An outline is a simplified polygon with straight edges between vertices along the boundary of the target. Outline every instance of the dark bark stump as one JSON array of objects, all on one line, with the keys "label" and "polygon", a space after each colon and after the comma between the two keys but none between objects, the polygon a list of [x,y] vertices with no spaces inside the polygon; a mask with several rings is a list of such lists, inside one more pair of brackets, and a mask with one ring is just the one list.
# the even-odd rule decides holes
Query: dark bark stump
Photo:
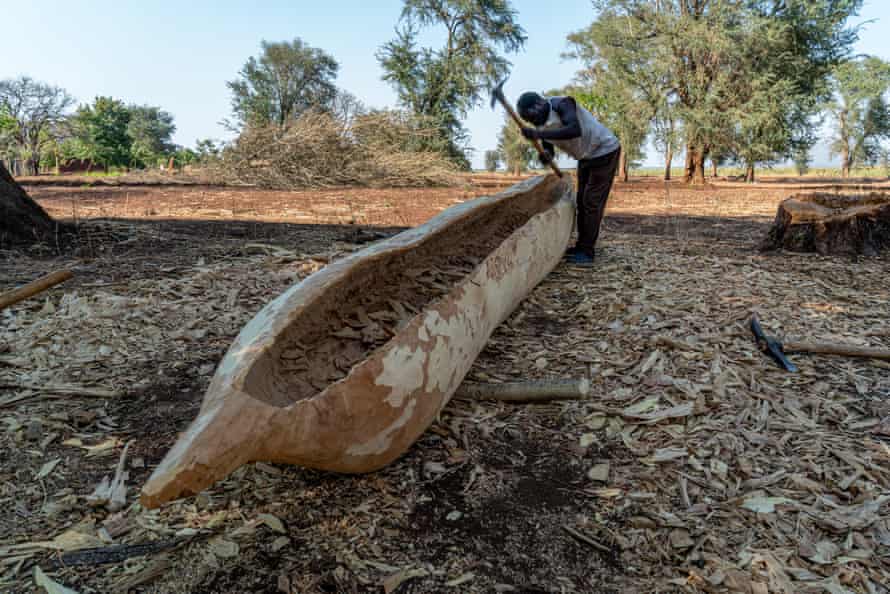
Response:
[{"label": "dark bark stump", "polygon": [[782,249],[798,252],[817,252],[822,255],[875,255],[882,250],[890,248],[890,195],[873,193],[869,195],[845,196],[830,194],[810,194],[793,196],[780,204],[773,226],[760,246],[763,251]]},{"label": "dark bark stump", "polygon": [[9,243],[40,240],[46,238],[55,229],[55,224],[52,218],[35,202],[30,198],[24,190],[10,175],[4,164],[0,161],[0,246]]}]

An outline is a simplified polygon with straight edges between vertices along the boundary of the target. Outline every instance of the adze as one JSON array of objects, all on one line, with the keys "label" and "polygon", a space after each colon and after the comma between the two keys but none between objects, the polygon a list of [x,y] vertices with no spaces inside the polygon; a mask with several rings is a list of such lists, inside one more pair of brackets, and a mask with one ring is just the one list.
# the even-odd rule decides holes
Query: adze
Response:
[{"label": "adze", "polygon": [[765,334],[760,324],[758,316],[755,312],[751,317],[750,327],[760,350],[769,355],[776,361],[779,366],[792,373],[797,372],[798,368],[786,357],[785,352],[802,352],[864,358],[870,358],[890,361],[890,349],[863,347],[855,345],[828,343],[796,342],[791,341],[781,342]]}]

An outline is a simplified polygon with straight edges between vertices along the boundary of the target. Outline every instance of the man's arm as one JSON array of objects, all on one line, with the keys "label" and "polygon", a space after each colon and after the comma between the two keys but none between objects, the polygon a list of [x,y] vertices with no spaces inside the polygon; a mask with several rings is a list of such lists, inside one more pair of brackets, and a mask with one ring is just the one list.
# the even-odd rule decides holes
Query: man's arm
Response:
[{"label": "man's arm", "polygon": [[539,130],[532,128],[522,128],[523,137],[530,139],[553,140],[567,140],[580,137],[582,133],[580,123],[577,114],[575,102],[573,98],[567,97],[558,102],[554,109],[565,126],[554,130]]}]

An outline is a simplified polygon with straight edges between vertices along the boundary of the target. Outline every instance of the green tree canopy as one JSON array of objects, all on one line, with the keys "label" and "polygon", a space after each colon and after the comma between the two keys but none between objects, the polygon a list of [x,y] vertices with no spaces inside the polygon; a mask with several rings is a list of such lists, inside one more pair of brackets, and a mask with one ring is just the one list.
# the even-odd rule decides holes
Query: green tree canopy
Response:
[{"label": "green tree canopy", "polygon": [[830,147],[833,154],[841,156],[843,177],[848,177],[852,167],[861,164],[874,164],[881,160],[883,152],[881,141],[890,138],[890,108],[887,103],[886,95],[890,87],[890,64],[875,56],[843,62],[835,69],[831,78],[832,98],[827,105],[835,127],[834,135]]},{"label": "green tree canopy", "polygon": [[173,115],[157,107],[145,105],[131,105],[127,108],[130,116],[127,132],[131,139],[131,162],[133,166],[142,167],[154,165],[165,156],[172,153],[177,149],[171,138],[176,130]]},{"label": "green tree canopy", "polygon": [[[523,29],[515,20],[516,13],[508,0],[405,0],[396,38],[383,46],[376,54],[385,72],[383,79],[393,86],[403,107],[435,121],[447,143],[447,154],[464,167],[470,166],[465,152],[466,132],[460,120],[483,98],[488,96],[488,90],[508,73],[510,64],[499,52],[515,52],[522,48],[527,38]],[[439,26],[445,33],[444,46],[438,49],[417,46],[419,28]]]},{"label": "green tree canopy", "polygon": [[537,157],[537,153],[533,146],[523,136],[513,120],[507,114],[502,128],[498,136],[498,152],[508,171],[518,175],[528,170],[533,162]]},{"label": "green tree canopy", "polygon": [[572,96],[582,106],[589,111],[618,137],[622,147],[618,174],[626,181],[630,164],[644,156],[643,147],[649,132],[649,125],[654,113],[653,105],[640,97],[637,89],[633,86],[626,84],[622,78],[613,76],[610,71],[601,69],[596,66],[579,74],[580,84],[571,85],[560,91],[549,94],[561,93]]},{"label": "green tree canopy", "polygon": [[4,113],[3,131],[0,132],[7,140],[7,146],[13,148],[18,155],[27,160],[33,174],[39,173],[40,164],[46,147],[56,139],[65,121],[68,109],[73,105],[74,100],[64,89],[33,80],[29,77],[24,76],[17,79],[7,79],[0,82],[0,112]]},{"label": "green tree canopy", "polygon": [[17,126],[16,120],[10,115],[4,106],[0,106],[0,159],[9,158],[13,157],[15,153],[15,143],[14,138]]},{"label": "green tree canopy", "polygon": [[487,150],[484,155],[485,165],[485,169],[490,172],[495,172],[500,164],[501,158],[499,151],[495,150]]},{"label": "green tree canopy", "polygon": [[205,139],[200,139],[196,141],[195,153],[196,153],[198,162],[206,162],[211,161],[220,157],[224,147],[224,143],[216,141],[212,139],[207,138]]},{"label": "green tree canopy", "polygon": [[848,53],[857,33],[845,23],[860,7],[863,0],[658,0],[594,0],[599,16],[589,27],[569,36],[574,55],[588,63],[588,70],[608,74],[634,90],[633,97],[651,102],[656,115],[657,105],[667,97],[682,125],[686,144],[688,181],[703,182],[705,160],[714,148],[731,148],[738,159],[751,163],[789,155],[795,144],[807,140],[808,120],[817,110],[820,97],[827,93],[827,79],[832,67]]},{"label": "green tree canopy", "polygon": [[80,106],[72,119],[74,130],[75,140],[71,148],[74,157],[85,159],[89,159],[104,166],[106,169],[117,166],[130,166],[132,139],[128,132],[131,116],[130,111],[122,101],[108,97],[96,97],[93,104]]},{"label": "green tree canopy", "polygon": [[329,107],[338,93],[334,82],[340,66],[333,57],[320,49],[312,47],[298,38],[290,42],[261,42],[262,53],[257,57],[250,57],[240,72],[238,79],[226,83],[232,93],[232,106],[234,114],[241,125],[265,125],[274,124],[282,126],[312,107]]}]

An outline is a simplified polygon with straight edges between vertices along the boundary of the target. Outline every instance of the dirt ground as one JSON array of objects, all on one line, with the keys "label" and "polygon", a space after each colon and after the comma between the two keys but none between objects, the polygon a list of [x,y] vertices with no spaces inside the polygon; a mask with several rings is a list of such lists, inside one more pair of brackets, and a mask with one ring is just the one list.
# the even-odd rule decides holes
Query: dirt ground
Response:
[{"label": "dirt ground", "polygon": [[[240,329],[270,298],[335,259],[428,219],[447,207],[505,185],[484,175],[471,186],[447,189],[284,192],[193,186],[25,186],[53,216],[79,223],[76,244],[0,252],[0,291],[56,269],[72,268],[75,279],[0,313],[0,592],[41,592],[42,573],[77,592],[229,593],[437,592],[890,592],[890,365],[869,360],[794,354],[802,373],[786,375],[756,349],[745,323],[756,310],[770,333],[890,347],[890,256],[843,259],[756,251],[781,200],[798,191],[839,187],[834,181],[774,180],[753,186],[725,183],[695,189],[641,178],[614,187],[593,271],[560,265],[496,332],[468,376],[469,381],[491,382],[589,377],[594,399],[527,406],[455,399],[412,449],[385,470],[362,476],[343,476],[281,465],[250,464],[201,494],[149,512],[138,505],[138,489],[195,414],[218,361]],[[122,504],[90,497],[103,478],[112,478],[121,459],[128,475]]]}]

